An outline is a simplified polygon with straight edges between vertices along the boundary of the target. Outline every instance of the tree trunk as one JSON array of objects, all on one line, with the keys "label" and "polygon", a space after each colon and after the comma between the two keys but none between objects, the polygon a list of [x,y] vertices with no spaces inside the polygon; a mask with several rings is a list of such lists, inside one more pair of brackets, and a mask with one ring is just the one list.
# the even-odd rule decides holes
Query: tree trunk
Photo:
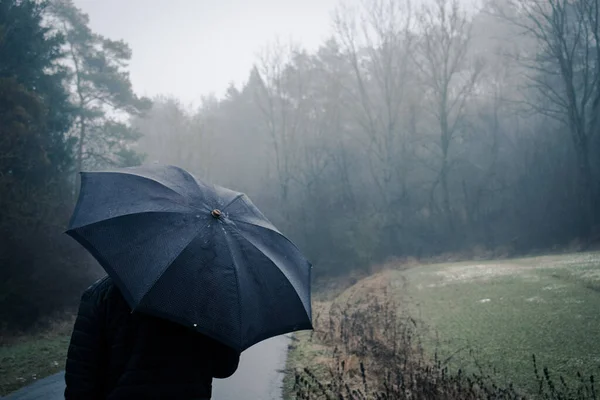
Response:
[{"label": "tree trunk", "polygon": [[441,181],[443,193],[443,209],[447,219],[448,225],[450,232],[454,232],[454,225],[451,211],[449,191],[448,184],[448,164],[446,155],[444,153],[444,157],[442,161],[441,177]]},{"label": "tree trunk", "polygon": [[81,180],[80,172],[82,171],[83,167],[83,158],[84,144],[86,137],[86,129],[85,120],[81,116],[80,123],[80,129],[78,141],[77,160],[76,164],[75,177],[75,189],[74,193],[76,198],[78,196],[80,188]]},{"label": "tree trunk", "polygon": [[580,140],[577,147],[577,154],[579,161],[578,167],[579,171],[581,192],[580,193],[580,206],[582,211],[580,215],[580,235],[584,238],[589,238],[592,234],[593,227],[595,226],[597,216],[594,192],[594,184],[592,171],[589,159],[589,154],[586,140]]},{"label": "tree trunk", "polygon": [[450,135],[448,123],[448,117],[445,94],[445,90],[442,102],[440,123],[441,133],[442,163],[440,174],[443,194],[443,208],[447,221],[449,230],[452,234],[454,227],[450,203],[450,198],[448,184],[448,157],[450,142]]}]

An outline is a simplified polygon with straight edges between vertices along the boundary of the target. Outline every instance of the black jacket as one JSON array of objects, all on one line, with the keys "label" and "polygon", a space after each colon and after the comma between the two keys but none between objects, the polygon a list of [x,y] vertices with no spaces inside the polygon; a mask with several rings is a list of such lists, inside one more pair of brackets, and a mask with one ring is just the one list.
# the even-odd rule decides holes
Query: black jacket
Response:
[{"label": "black jacket", "polygon": [[240,354],[228,347],[183,326],[160,319],[131,312],[120,292],[109,278],[103,278],[86,290],[82,297],[68,352],[65,377],[66,383],[65,400],[126,399],[209,399],[211,395],[212,377],[225,378],[232,375],[237,368]]}]

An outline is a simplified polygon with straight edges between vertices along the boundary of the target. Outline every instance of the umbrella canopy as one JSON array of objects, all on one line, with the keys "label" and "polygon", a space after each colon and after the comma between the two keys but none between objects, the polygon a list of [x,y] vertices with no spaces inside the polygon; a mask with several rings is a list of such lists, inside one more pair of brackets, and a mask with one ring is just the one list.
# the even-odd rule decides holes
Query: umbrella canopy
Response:
[{"label": "umbrella canopy", "polygon": [[294,245],[275,228],[244,194],[200,181],[184,170],[173,166],[153,165],[112,171],[82,173],[79,198],[67,232],[95,257],[119,288],[133,311],[149,314],[180,323],[241,351],[267,338],[290,332],[312,328],[310,289],[311,265]]}]

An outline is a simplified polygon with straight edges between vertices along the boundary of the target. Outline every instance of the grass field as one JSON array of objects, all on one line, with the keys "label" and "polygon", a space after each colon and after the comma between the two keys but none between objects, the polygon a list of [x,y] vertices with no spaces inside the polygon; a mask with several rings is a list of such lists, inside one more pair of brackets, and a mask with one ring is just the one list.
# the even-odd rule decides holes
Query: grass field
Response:
[{"label": "grass field", "polygon": [[[474,369],[475,361],[495,367],[499,379],[507,379],[523,389],[531,389],[534,382],[532,355],[536,355],[538,367],[548,367],[553,376],[563,375],[568,382],[574,380],[578,371],[585,376],[598,375],[600,364],[600,253],[584,253],[566,256],[550,256],[495,262],[450,264],[422,266],[403,271],[393,271],[391,280],[406,308],[433,329],[424,341],[429,351],[436,348],[441,359],[450,358],[450,365],[468,370]],[[474,349],[473,354],[465,349]]]},{"label": "grass field", "polygon": [[35,335],[27,335],[3,342],[0,346],[0,397],[5,395],[45,377],[63,370],[70,338],[70,334],[72,327],[72,319],[57,324]]},{"label": "grass field", "polygon": [[[403,315],[409,314],[418,321],[418,335],[428,359],[433,360],[435,355],[455,373],[460,369],[467,373],[485,372],[500,387],[506,387],[512,382],[521,394],[536,394],[538,389],[532,358],[535,353],[539,375],[546,366],[556,387],[562,386],[560,375],[572,390],[582,386],[575,383],[579,371],[588,384],[590,375],[600,376],[600,253],[581,253],[570,255],[537,257],[487,262],[471,262],[430,265],[416,265],[410,268],[391,264],[381,272],[362,280],[345,291],[329,296],[315,296],[314,310],[327,309],[333,304],[347,305],[350,311],[360,306],[362,300],[388,287]],[[333,365],[326,360],[332,349],[327,349],[320,340],[310,340],[308,333],[297,334],[298,341],[291,347],[286,380],[286,398],[294,398],[292,388],[293,374],[307,366],[327,383],[328,373],[318,374],[319,369]],[[317,331],[328,331],[328,316],[323,314],[317,321]],[[328,347],[343,346],[341,340],[329,342]],[[377,381],[383,378],[371,376]]]},{"label": "grass field", "polygon": [[[554,376],[562,375],[569,381],[574,380],[578,370],[585,375],[595,374],[597,378],[600,371],[600,253],[582,253],[572,255],[539,257],[511,260],[416,266],[409,269],[390,269],[360,282],[332,300],[338,303],[350,295],[359,297],[374,289],[369,283],[378,280],[390,283],[401,307],[422,321],[429,329],[422,334],[426,349],[432,356],[436,349],[442,359],[448,359],[451,366],[469,371],[476,367],[476,362],[495,367],[498,380],[514,382],[518,387],[531,390],[535,380],[532,364],[532,354],[536,355],[539,367],[548,367]],[[0,397],[47,375],[63,370],[72,322],[68,321],[39,335],[20,338],[12,343],[3,343],[0,347]],[[288,365],[290,369],[307,366],[325,365],[331,356],[331,349],[310,340],[310,333],[304,332],[297,335],[297,341],[292,342]],[[326,297],[315,303],[315,311],[332,301]],[[293,376],[288,375],[285,382],[286,392],[290,396]]]}]

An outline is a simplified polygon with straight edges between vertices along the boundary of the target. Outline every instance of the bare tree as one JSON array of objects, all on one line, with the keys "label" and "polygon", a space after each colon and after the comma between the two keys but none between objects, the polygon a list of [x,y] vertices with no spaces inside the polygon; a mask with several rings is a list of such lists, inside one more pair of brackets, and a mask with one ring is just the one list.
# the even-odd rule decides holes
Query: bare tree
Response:
[{"label": "bare tree", "polygon": [[493,224],[496,219],[498,205],[501,201],[501,196],[507,191],[506,174],[501,155],[503,149],[514,155],[516,149],[509,133],[511,124],[510,117],[516,118],[515,112],[509,107],[513,102],[511,90],[516,87],[515,76],[515,66],[511,59],[504,54],[504,49],[498,48],[488,61],[489,65],[482,74],[478,85],[480,93],[477,103],[473,107],[479,118],[471,118],[464,144],[466,155],[463,161],[468,164],[472,172],[469,174],[463,173],[462,180],[465,214],[473,235],[479,235],[483,231],[487,245],[494,246],[493,232]]},{"label": "bare tree", "polygon": [[190,138],[188,150],[193,153],[190,157],[194,166],[196,171],[205,179],[209,180],[213,178],[213,170],[215,169],[216,157],[218,150],[217,142],[219,135],[219,128],[218,124],[219,118],[219,104],[217,99],[211,96],[202,98],[202,107],[191,117],[189,132]]},{"label": "bare tree", "polygon": [[[292,166],[294,155],[294,143],[296,139],[300,121],[299,116],[295,109],[295,105],[287,92],[289,84],[286,74],[286,70],[292,62],[293,54],[298,51],[295,45],[285,46],[278,42],[265,49],[259,58],[259,62],[255,67],[255,71],[259,79],[260,86],[256,92],[256,103],[260,110],[273,147],[275,168],[279,182],[282,201],[287,201],[292,181]],[[297,83],[302,86],[302,81]]]},{"label": "bare tree", "polygon": [[481,61],[470,59],[468,50],[471,37],[471,22],[457,0],[436,0],[433,6],[424,7],[419,19],[421,35],[418,45],[418,50],[414,55],[415,64],[421,74],[421,80],[431,104],[430,110],[439,125],[439,147],[441,160],[438,177],[432,187],[432,199],[436,186],[441,183],[443,200],[442,207],[450,229],[454,230],[449,184],[449,175],[451,164],[449,156],[451,145],[464,120],[467,103],[474,92],[482,67]]},{"label": "bare tree", "polygon": [[405,175],[402,169],[406,164],[405,147],[407,129],[402,124],[403,111],[405,112],[409,95],[410,65],[410,55],[414,43],[411,31],[414,23],[410,1],[382,0],[366,1],[362,2],[360,13],[348,8],[339,8],[334,17],[334,25],[337,39],[352,68],[354,79],[352,86],[346,88],[350,102],[351,113],[363,134],[359,139],[366,151],[371,173],[384,207],[388,208],[404,195],[401,190],[406,186],[401,182]]},{"label": "bare tree", "polygon": [[201,111],[194,115],[178,100],[174,98],[158,96],[154,99],[152,108],[144,117],[131,117],[131,126],[142,134],[137,147],[146,154],[148,162],[156,162],[174,164],[190,170],[208,180],[213,161],[214,145],[214,123],[217,100],[208,98],[204,99]]},{"label": "bare tree", "polygon": [[500,9],[498,15],[508,19],[537,41],[538,49],[536,54],[523,57],[522,60],[529,70],[529,88],[535,96],[526,102],[532,110],[563,123],[571,137],[578,160],[578,168],[581,181],[581,206],[584,211],[581,223],[581,235],[588,236],[597,217],[596,212],[597,197],[590,159],[592,140],[599,130],[600,106],[600,0],[511,0],[512,10]]}]

